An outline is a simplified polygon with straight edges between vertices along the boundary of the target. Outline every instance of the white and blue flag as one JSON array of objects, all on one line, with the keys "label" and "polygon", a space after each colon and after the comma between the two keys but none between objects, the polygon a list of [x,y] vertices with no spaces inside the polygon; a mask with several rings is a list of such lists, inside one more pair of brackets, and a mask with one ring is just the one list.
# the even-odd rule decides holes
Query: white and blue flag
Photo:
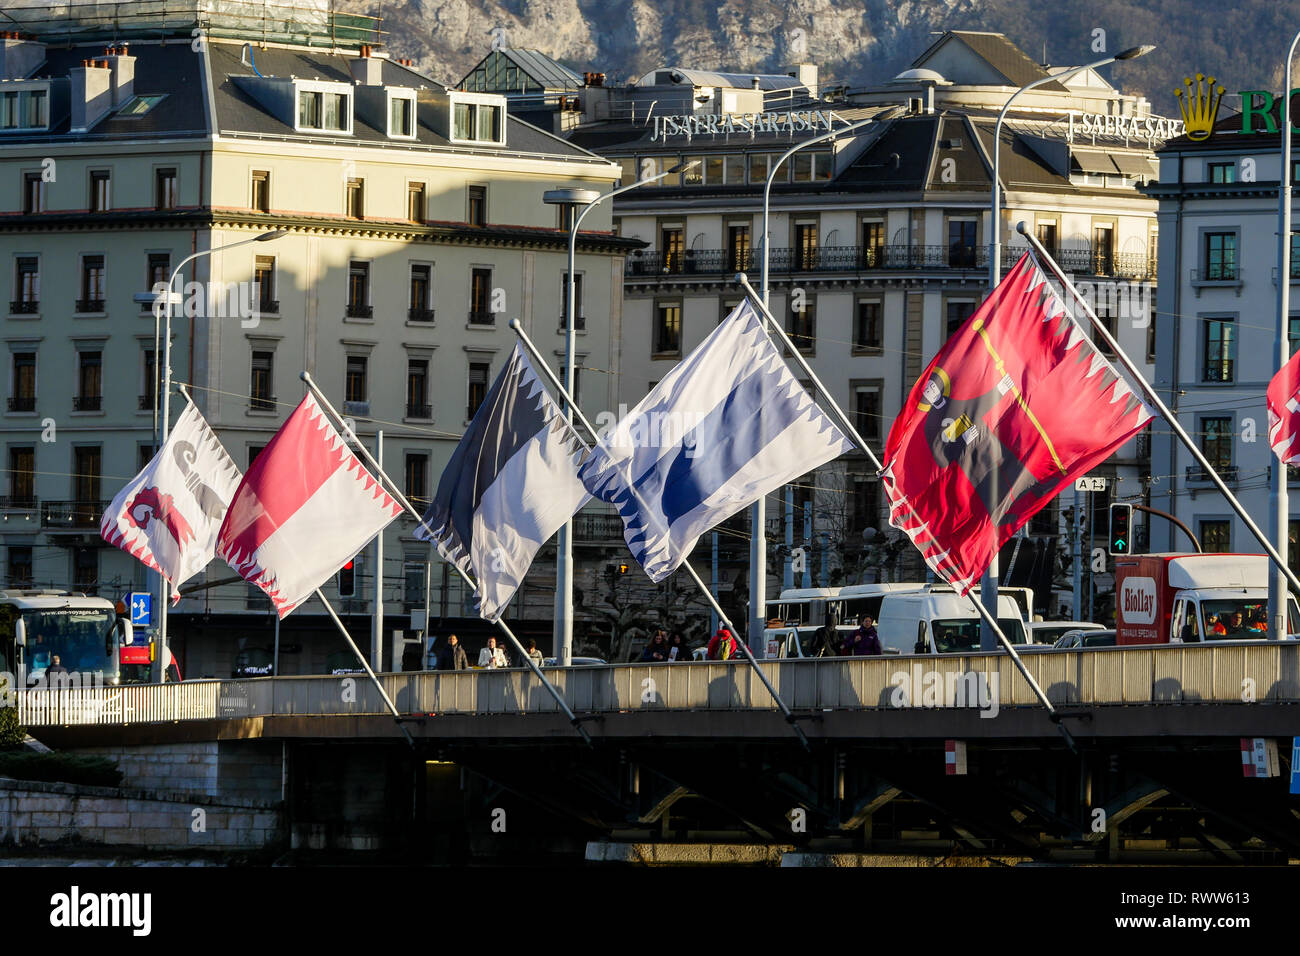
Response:
[{"label": "white and blue flag", "polygon": [[627,545],[653,582],[660,582],[677,569],[688,556],[700,535],[774,489],[851,450],[852,445],[792,375],[746,300],[679,364],[612,430],[605,433],[578,474],[587,490],[597,498],[615,505],[623,518]]},{"label": "white and blue flag", "polygon": [[491,387],[444,470],[433,502],[415,536],[434,541],[443,557],[476,579],[480,616],[497,622],[526,574],[538,550],[589,498],[577,476],[577,468],[588,451],[542,384],[522,348],[517,344],[512,356]]}]

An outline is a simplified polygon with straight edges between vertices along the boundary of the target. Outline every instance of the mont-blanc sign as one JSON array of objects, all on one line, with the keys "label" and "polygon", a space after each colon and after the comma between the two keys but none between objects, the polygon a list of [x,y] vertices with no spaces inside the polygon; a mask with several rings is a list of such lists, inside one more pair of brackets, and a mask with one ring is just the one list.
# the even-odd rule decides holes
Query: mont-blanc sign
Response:
[{"label": "mont-blanc sign", "polygon": [[716,115],[670,115],[654,117],[652,142],[662,141],[675,136],[684,136],[688,139],[695,136],[726,134],[787,133],[821,131],[830,132],[837,117],[833,111],[807,110],[797,111]]}]

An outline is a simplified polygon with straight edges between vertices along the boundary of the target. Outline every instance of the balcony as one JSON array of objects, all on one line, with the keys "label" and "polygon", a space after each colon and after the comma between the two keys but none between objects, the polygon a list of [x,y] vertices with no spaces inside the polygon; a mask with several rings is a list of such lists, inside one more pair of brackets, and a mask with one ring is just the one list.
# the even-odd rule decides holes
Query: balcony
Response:
[{"label": "balcony", "polygon": [[416,419],[427,420],[432,418],[432,408],[431,404],[417,404],[408,402],[406,406],[406,417]]},{"label": "balcony", "polygon": [[73,397],[73,410],[81,412],[97,412],[102,410],[102,396],[97,395],[93,396],[85,395]]},{"label": "balcony", "polygon": [[8,410],[11,412],[35,412],[36,400],[35,396],[20,397],[17,396],[8,398]]},{"label": "balcony", "polygon": [[[575,331],[585,331],[586,326],[585,321],[585,316],[580,314],[575,317],[574,327]],[[559,329],[562,331],[567,328],[567,315],[561,315],[559,321]]]},{"label": "balcony", "polygon": [[349,400],[345,399],[343,403],[343,411],[345,415],[349,415],[370,416],[370,404],[368,400]]},{"label": "balcony", "polygon": [[369,305],[365,305],[357,303],[348,303],[346,307],[346,316],[350,318],[359,318],[368,319],[373,318],[373,307]]},{"label": "balcony", "polygon": [[155,396],[152,394],[146,394],[138,396],[138,409],[142,411],[150,411],[154,409],[155,401]]},{"label": "balcony", "polygon": [[[1212,480],[1209,474],[1198,465],[1186,466],[1186,482],[1191,483],[1207,483]],[[1226,484],[1236,484],[1238,475],[1238,468],[1234,465],[1220,465],[1215,469]]]},{"label": "balcony", "polygon": [[280,304],[278,300],[263,300],[258,302],[257,307],[257,313],[260,315],[279,315],[280,311]]},{"label": "balcony", "polygon": [[472,311],[468,313],[468,323],[472,325],[494,326],[495,322],[495,313],[487,312]]},{"label": "balcony", "polygon": [[105,300],[102,298],[82,298],[75,301],[75,311],[79,314],[90,314],[101,313],[105,311]]},{"label": "balcony", "polygon": [[40,500],[33,495],[0,496],[0,530],[31,531],[40,526]]},{"label": "balcony", "polygon": [[255,411],[274,411],[277,401],[276,397],[270,396],[250,396],[249,401],[249,409]]},{"label": "balcony", "polygon": [[39,300],[21,300],[19,301],[11,301],[10,306],[10,315],[26,315],[39,314]]},{"label": "balcony", "polygon": [[435,320],[435,310],[428,308],[409,308],[407,317],[409,322],[427,323],[432,324]]},{"label": "balcony", "polygon": [[[990,255],[986,246],[903,244],[863,246],[825,246],[814,248],[772,248],[768,267],[773,275],[787,276],[808,273],[856,274],[866,278],[872,274],[905,271],[945,271],[986,272]],[[629,281],[684,277],[725,277],[740,271],[760,271],[762,254],[720,249],[665,253],[645,250],[633,253],[626,261],[625,274]],[[1155,257],[1145,252],[1116,254],[1083,245],[1057,249],[1054,258],[1065,272],[1077,275],[1100,276],[1130,279],[1155,279],[1157,263]],[[1004,247],[1001,268],[1008,270],[1025,251],[1024,247]]]},{"label": "balcony", "polygon": [[46,529],[53,531],[98,531],[101,518],[110,502],[93,500],[76,500],[72,501],[47,501],[40,507]]}]

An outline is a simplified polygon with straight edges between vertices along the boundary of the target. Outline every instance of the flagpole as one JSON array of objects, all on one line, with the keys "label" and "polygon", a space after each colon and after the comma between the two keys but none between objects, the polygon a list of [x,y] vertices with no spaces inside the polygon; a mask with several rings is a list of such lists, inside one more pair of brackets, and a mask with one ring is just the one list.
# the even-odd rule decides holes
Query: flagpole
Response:
[{"label": "flagpole", "polygon": [[[320,588],[316,588],[314,592],[325,607],[328,614],[358,659],[386,705],[392,714],[399,728],[411,746],[415,747],[414,740],[404,726],[402,716],[384,689],[378,677],[340,619],[332,606]],[[277,614],[277,632],[278,630],[278,612]]]},{"label": "flagpole", "polygon": [[[309,373],[304,370],[299,376],[330,416],[338,423],[382,483],[387,486],[386,490],[419,524],[425,527],[422,514],[418,512],[347,425],[322,390],[318,387]],[[504,621],[498,620],[496,625],[517,650],[526,665],[544,685],[574,728],[589,746],[594,746],[589,735],[560,692],[542,673],[511,629]],[[477,583],[465,572],[452,562],[448,562],[457,572],[471,590],[477,590]]]},{"label": "flagpole", "polygon": [[[599,441],[598,433],[561,384],[540,355],[517,319],[512,319],[509,324],[547,378],[574,412],[575,416],[595,440]],[[746,640],[737,638],[743,653],[778,706],[786,720],[794,730],[806,750],[811,751],[811,746],[805,734],[796,722],[797,718],[785,703],[753,656]],[[689,554],[682,566],[690,575],[724,625],[735,635],[735,628],[712,593],[690,563]],[[645,506],[631,481],[627,485],[641,505]]]},{"label": "flagpole", "polygon": [[[812,368],[779,324],[775,321],[744,273],[738,273],[736,279],[748,296],[767,316],[769,326],[777,333],[785,347],[808,376],[817,391],[830,406],[848,435],[869,458],[875,466],[878,473],[883,470],[883,465],[831,394],[821,382]],[[994,632],[1013,660],[1014,664],[1040,700],[1054,721],[1059,721],[1060,716],[1038,683],[1030,673],[995,618],[981,602],[967,595],[971,602],[990,629]],[[1073,743],[1067,731],[1061,726],[1062,733]]]},{"label": "flagpole", "polygon": [[[1149,400],[1158,410],[1203,471],[1215,485],[1247,527],[1258,540],[1281,573],[1285,576],[1293,592],[1300,596],[1300,579],[1292,572],[1267,536],[1258,526],[1157,393],[1135,366],[1106,327],[1038,240],[1025,229],[1025,222],[1017,223],[1017,229],[1050,268],[1065,288],[1081,306],[1093,327]],[[1287,277],[1279,277],[1279,281],[1287,281]]]}]

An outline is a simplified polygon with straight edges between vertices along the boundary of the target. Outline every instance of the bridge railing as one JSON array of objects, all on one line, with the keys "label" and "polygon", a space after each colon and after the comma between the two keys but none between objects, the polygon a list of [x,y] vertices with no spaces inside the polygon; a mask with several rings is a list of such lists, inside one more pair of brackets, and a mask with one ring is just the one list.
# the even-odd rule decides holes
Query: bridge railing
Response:
[{"label": "bridge railing", "polygon": [[[1243,642],[1024,653],[1025,665],[1054,703],[1064,705],[1172,704],[1257,701],[1300,702],[1300,644]],[[27,691],[18,694],[20,721],[27,726],[105,724],[279,716],[355,716],[387,713],[379,694],[368,680],[360,675],[268,678],[82,689]],[[779,693],[793,710],[851,710],[965,706],[983,709],[1038,706],[1035,696],[1005,654],[977,654],[771,661],[761,664]],[[663,710],[772,710],[776,705],[751,669],[742,663],[694,662],[547,669],[546,673],[576,713]],[[554,713],[559,707],[529,670],[509,669],[385,674],[379,678],[398,709],[406,714]]]}]

